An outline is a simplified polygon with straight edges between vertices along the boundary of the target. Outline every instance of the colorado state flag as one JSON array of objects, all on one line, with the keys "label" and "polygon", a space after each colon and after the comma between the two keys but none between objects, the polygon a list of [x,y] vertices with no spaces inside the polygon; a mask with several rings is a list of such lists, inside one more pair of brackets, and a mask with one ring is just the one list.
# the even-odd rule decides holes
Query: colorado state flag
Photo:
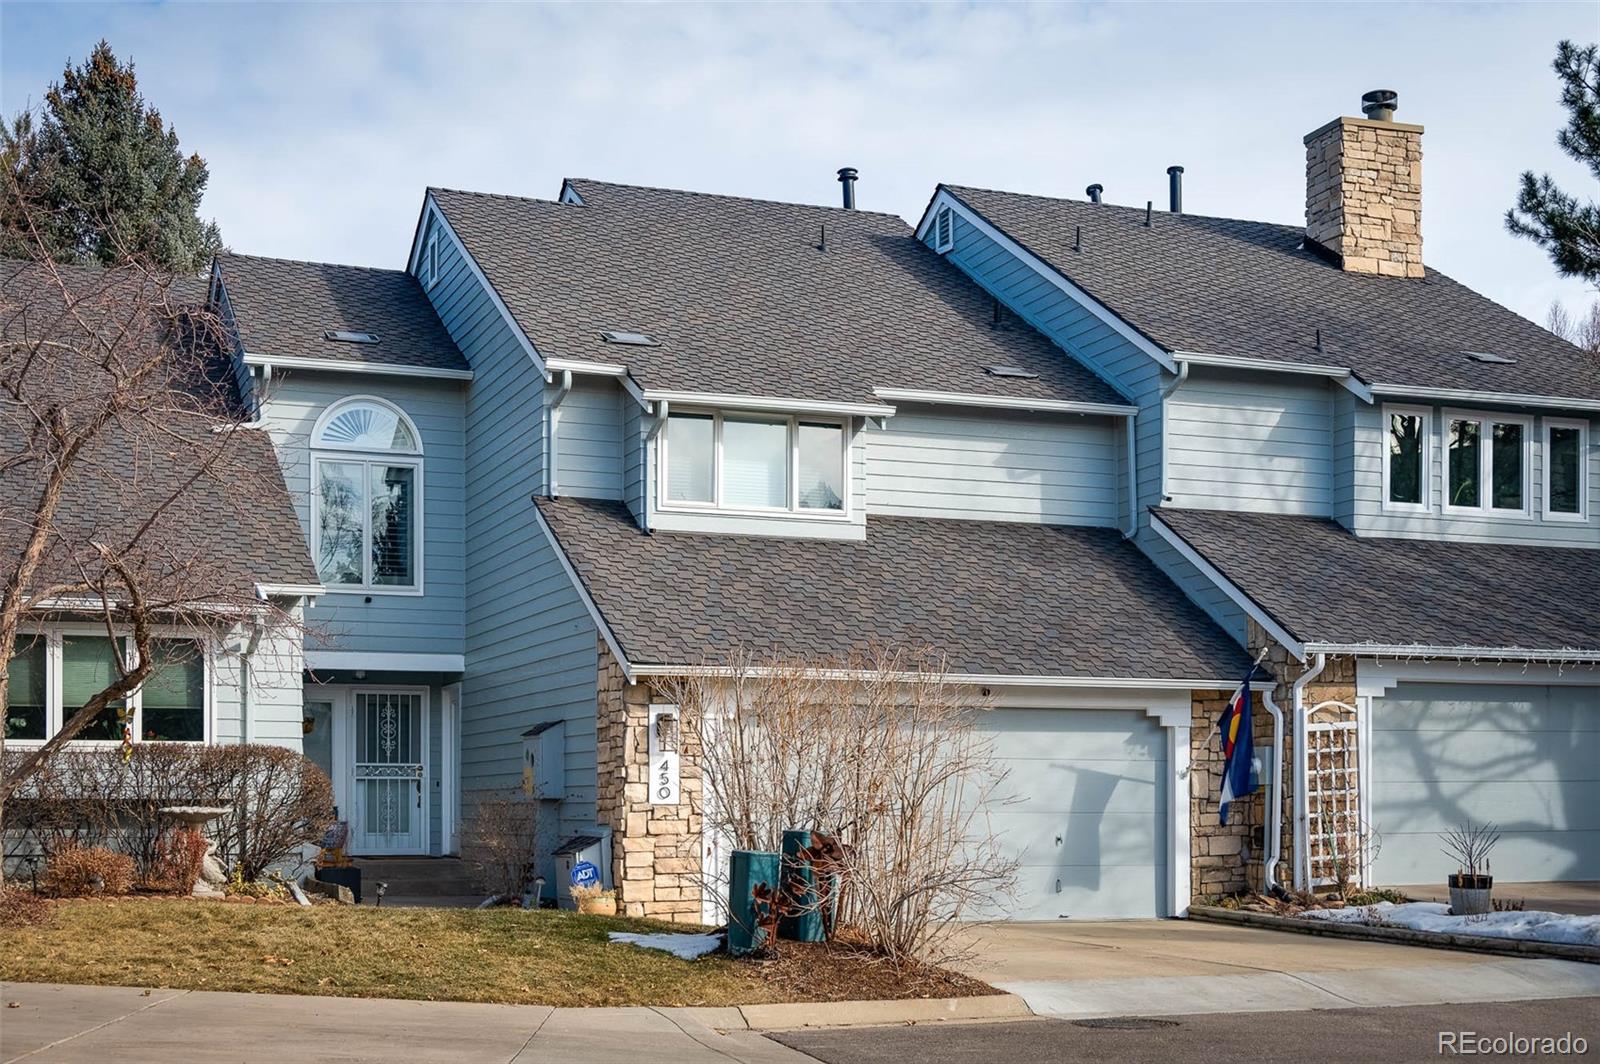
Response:
[{"label": "colorado state flag", "polygon": [[1226,825],[1230,805],[1234,800],[1252,794],[1255,789],[1252,780],[1253,742],[1250,682],[1256,669],[1252,669],[1232,697],[1218,725],[1225,760],[1220,796],[1220,822]]}]

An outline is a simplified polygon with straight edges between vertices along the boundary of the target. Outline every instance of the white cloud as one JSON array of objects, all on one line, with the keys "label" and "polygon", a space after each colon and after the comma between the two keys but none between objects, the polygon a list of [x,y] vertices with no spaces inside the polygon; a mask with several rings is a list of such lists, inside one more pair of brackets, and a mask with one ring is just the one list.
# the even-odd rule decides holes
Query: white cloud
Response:
[{"label": "white cloud", "polygon": [[1186,165],[1186,205],[1196,212],[1296,222],[1303,208],[1302,134],[1336,114],[1352,112],[1364,88],[1393,87],[1401,93],[1401,119],[1426,123],[1424,228],[1430,263],[1536,319],[1553,298],[1588,299],[1584,286],[1557,279],[1540,250],[1505,233],[1500,222],[1522,168],[1548,169],[1579,189],[1589,180],[1552,143],[1563,118],[1548,63],[1558,38],[1595,36],[1593,9],[1585,5],[1428,6],[1238,5],[940,5],[678,5],[227,5],[0,7],[0,96],[8,112],[41,92],[69,54],[80,58],[100,34],[138,62],[142,86],[213,168],[207,203],[233,247],[266,254],[388,265],[402,261],[426,183],[552,197],[567,174],[782,199],[833,202],[837,166],[860,167],[862,206],[916,216],[938,180],[1073,197],[1100,180],[1114,202],[1164,201],[1166,165]]}]

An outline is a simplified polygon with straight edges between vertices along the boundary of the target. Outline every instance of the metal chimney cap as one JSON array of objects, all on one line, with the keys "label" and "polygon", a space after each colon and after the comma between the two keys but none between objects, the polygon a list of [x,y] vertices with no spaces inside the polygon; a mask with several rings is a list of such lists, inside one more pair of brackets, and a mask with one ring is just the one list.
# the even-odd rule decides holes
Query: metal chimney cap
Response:
[{"label": "metal chimney cap", "polygon": [[1099,183],[1094,183],[1086,187],[1085,192],[1093,203],[1099,204],[1104,191],[1104,186]]},{"label": "metal chimney cap", "polygon": [[1166,171],[1169,175],[1176,174],[1181,174],[1185,172],[1185,168],[1180,165],[1173,165],[1168,167]]},{"label": "metal chimney cap", "polygon": [[1398,108],[1398,95],[1395,90],[1385,89],[1376,89],[1364,93],[1362,97],[1362,112],[1369,120],[1380,121],[1391,121]]},{"label": "metal chimney cap", "polygon": [[857,179],[859,175],[856,167],[843,167],[837,170],[838,180],[843,182]]}]

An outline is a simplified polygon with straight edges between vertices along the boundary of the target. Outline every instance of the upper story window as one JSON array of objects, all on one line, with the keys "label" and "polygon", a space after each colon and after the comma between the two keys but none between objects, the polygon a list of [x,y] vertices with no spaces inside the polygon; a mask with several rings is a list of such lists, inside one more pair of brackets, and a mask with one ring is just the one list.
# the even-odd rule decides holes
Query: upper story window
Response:
[{"label": "upper story window", "polygon": [[420,560],[422,473],[421,442],[415,426],[400,409],[378,398],[360,397],[340,402],[324,412],[312,434],[313,478],[312,547],[320,578],[332,590],[419,594],[422,586]]},{"label": "upper story window", "polygon": [[803,416],[673,411],[661,438],[664,478],[663,505],[668,508],[717,509],[748,512],[790,512],[816,516],[842,515],[846,509],[847,431],[843,420]]},{"label": "upper story window", "polygon": [[1499,516],[1523,516],[1530,512],[1529,480],[1531,444],[1531,425],[1529,419],[1507,415],[1487,415],[1446,411],[1444,420],[1446,457],[1444,506],[1447,513],[1468,511]]},{"label": "upper story window", "polygon": [[1384,470],[1384,504],[1387,509],[1410,510],[1426,510],[1429,504],[1428,495],[1429,446],[1431,423],[1430,411],[1424,408],[1388,406],[1384,408],[1386,431]]},{"label": "upper story window", "polygon": [[1562,521],[1584,521],[1587,515],[1588,475],[1587,422],[1545,418],[1544,423],[1544,515],[1546,519]]},{"label": "upper story window", "polygon": [[[21,635],[10,666],[11,690],[3,721],[6,741],[45,741],[91,699],[117,679],[122,664],[133,659],[132,641],[84,631],[55,635]],[[109,705],[78,733],[73,741],[121,743],[125,728],[135,741],[203,742],[208,740],[206,656],[200,643],[193,639],[165,638],[152,640],[153,674],[128,698]]]}]

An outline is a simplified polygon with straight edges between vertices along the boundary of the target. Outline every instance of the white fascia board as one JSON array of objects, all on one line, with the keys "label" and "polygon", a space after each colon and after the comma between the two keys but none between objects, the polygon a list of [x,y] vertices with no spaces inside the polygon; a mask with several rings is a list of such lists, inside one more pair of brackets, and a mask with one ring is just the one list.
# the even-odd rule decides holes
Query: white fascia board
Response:
[{"label": "white fascia board", "polygon": [[633,683],[638,673],[638,669],[630,664],[614,633],[592,598],[582,580],[576,572],[553,530],[536,504],[533,510],[537,524],[545,536],[560,565],[622,670],[628,682]]},{"label": "white fascia board", "polygon": [[344,670],[435,672],[465,672],[464,654],[306,650],[305,655],[306,669],[327,671]]},{"label": "white fascia board", "polygon": [[303,597],[307,598],[319,596],[326,592],[326,587],[321,584],[275,584],[258,582],[255,587],[258,598],[265,599],[272,596]]},{"label": "white fascia board", "polygon": [[1137,414],[1139,407],[1130,405],[1082,402],[1062,400],[1021,398],[962,393],[950,393],[891,388],[873,388],[874,394],[887,402],[903,402],[1048,412],[1129,417]]},{"label": "white fascia board", "polygon": [[940,189],[919,224],[916,237],[921,240],[930,221],[941,208],[948,206],[986,236],[1001,246],[1053,286],[1083,306],[1098,319],[1155,361],[1168,372],[1177,373],[1176,364],[1169,353],[1146,337],[1124,319],[1096,300],[1083,289],[1068,280],[1052,267],[963,203],[947,190]]},{"label": "white fascia board", "polygon": [[1311,643],[1304,644],[1307,652],[1379,658],[1412,658],[1536,664],[1545,663],[1600,664],[1600,651],[1590,650],[1499,647]]},{"label": "white fascia board", "polygon": [[459,380],[472,380],[474,371],[380,363],[372,363],[293,357],[280,357],[247,352],[243,356],[245,365],[371,375]]},{"label": "white fascia board", "polygon": [[1406,385],[1376,383],[1370,386],[1372,393],[1418,400],[1430,400],[1471,405],[1499,405],[1596,412],[1600,412],[1600,400],[1452,389],[1425,388]]},{"label": "white fascia board", "polygon": [[[994,674],[946,674],[944,680],[964,686],[1176,690],[1232,690],[1238,686],[1238,680],[1202,679],[1157,679],[1134,677],[1082,677]],[[769,675],[776,670],[760,667],[743,669],[722,666],[653,664],[633,666],[633,673],[638,676],[700,676],[721,677]],[[930,674],[912,671],[885,674],[872,670],[827,669],[814,672],[817,678],[835,680],[869,680],[884,679],[906,682],[930,679]]]},{"label": "white fascia board", "polygon": [[1225,576],[1160,519],[1159,513],[1152,513],[1151,528],[1193,566],[1299,661],[1306,661],[1309,647],[1293,636],[1264,609]]},{"label": "white fascia board", "polygon": [[1370,405],[1374,400],[1373,391],[1358,378],[1350,368],[1330,365],[1183,351],[1174,351],[1173,356],[1177,362],[1214,367],[1329,377]]},{"label": "white fascia board", "polygon": [[895,408],[887,405],[860,403],[806,400],[794,398],[712,393],[646,390],[642,393],[645,400],[733,409],[745,409],[777,412],[829,414],[871,417],[887,417],[895,415]]},{"label": "white fascia board", "polygon": [[1425,661],[1398,659],[1357,658],[1357,695],[1371,698],[1385,696],[1401,682],[1583,686],[1600,685],[1600,666],[1592,663],[1583,665],[1503,662],[1477,663],[1449,659]]},{"label": "white fascia board", "polygon": [[518,341],[541,375],[547,374],[545,359],[528,337],[456,233],[430,192],[427,196],[423,221],[419,228],[408,263],[408,272],[416,276],[423,245],[420,234],[426,231],[428,218],[436,220],[495,307],[502,319]]},{"label": "white fascia board", "polygon": [[627,365],[602,363],[553,357],[546,360],[547,375],[563,372],[609,377],[617,379],[622,387],[640,406],[649,408],[644,392],[632,378]]}]

